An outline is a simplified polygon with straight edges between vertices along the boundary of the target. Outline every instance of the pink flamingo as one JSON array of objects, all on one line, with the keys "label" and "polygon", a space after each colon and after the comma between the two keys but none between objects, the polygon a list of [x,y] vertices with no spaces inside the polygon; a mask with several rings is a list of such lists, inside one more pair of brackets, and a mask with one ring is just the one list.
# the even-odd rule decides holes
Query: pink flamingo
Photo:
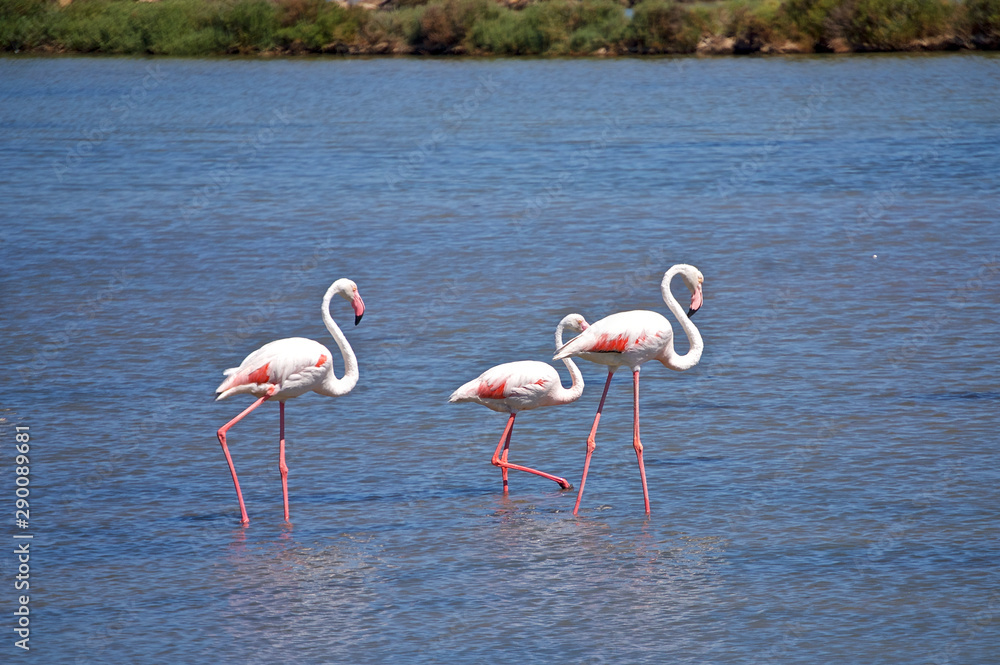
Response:
[{"label": "pink flamingo", "polygon": [[[701,307],[703,274],[692,265],[680,264],[670,267],[661,281],[661,294],[670,311],[676,316],[688,338],[690,346],[688,353],[680,357],[674,350],[672,326],[666,318],[654,311],[640,310],[616,313],[597,321],[583,333],[559,348],[553,359],[564,359],[577,356],[609,367],[609,373],[587,443],[587,453],[574,513],[578,512],[593,451],[596,447],[595,436],[612,376],[619,367],[626,366],[632,370],[634,381],[634,413],[633,446],[636,453],[641,477],[646,513],[650,512],[649,500],[639,431],[639,370],[644,361],[657,360],[670,369],[680,371],[689,369],[699,362],[703,349],[702,337],[690,318]],[[692,294],[690,307],[686,314],[670,291],[670,282],[677,273],[681,275]]]},{"label": "pink flamingo", "polygon": [[[574,362],[567,357],[564,361],[569,371],[572,383],[570,388],[563,388],[558,372],[546,363],[535,361],[523,361],[507,363],[493,367],[455,391],[450,397],[449,402],[473,402],[481,404],[495,411],[509,413],[510,417],[491,461],[493,465],[501,468],[504,494],[508,493],[508,470],[513,469],[535,474],[554,481],[564,489],[570,489],[571,485],[565,479],[527,467],[513,464],[507,461],[514,420],[518,412],[545,406],[567,404],[576,401],[582,394],[584,387],[582,375]],[[563,346],[563,332],[565,328],[581,333],[588,328],[588,324],[580,314],[569,314],[560,321],[555,333],[556,349]]]},{"label": "pink flamingo", "polygon": [[258,397],[257,401],[218,430],[218,437],[229,465],[240,506],[242,525],[249,522],[235,468],[226,443],[226,432],[265,401],[272,398],[277,399],[280,405],[280,425],[279,468],[282,480],[285,522],[289,521],[289,512],[287,478],[288,468],[285,461],[284,412],[286,400],[312,391],[329,396],[340,396],[349,393],[357,383],[359,376],[357,360],[348,341],[329,313],[330,300],[336,293],[351,302],[355,315],[355,326],[359,323],[365,311],[365,306],[355,283],[348,279],[339,279],[330,286],[323,299],[322,312],[324,323],[341,351],[345,366],[344,376],[338,379],[335,375],[331,352],[322,344],[306,338],[288,338],[270,342],[246,357],[239,367],[225,370],[226,378],[217,389],[217,401],[233,395],[248,393]]}]

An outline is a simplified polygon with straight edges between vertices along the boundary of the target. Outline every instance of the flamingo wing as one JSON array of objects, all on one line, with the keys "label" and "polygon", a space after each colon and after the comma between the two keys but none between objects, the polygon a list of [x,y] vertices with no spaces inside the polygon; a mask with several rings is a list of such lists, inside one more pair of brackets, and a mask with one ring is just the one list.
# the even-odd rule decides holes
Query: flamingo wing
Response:
[{"label": "flamingo wing", "polygon": [[288,338],[268,343],[245,358],[239,367],[226,370],[224,374],[226,378],[217,389],[218,399],[241,393],[264,393],[270,385],[278,385],[280,393],[291,389],[297,394],[307,391],[317,381],[321,381],[332,361],[330,352],[321,344],[305,338]]},{"label": "flamingo wing", "polygon": [[521,409],[538,401],[559,381],[558,373],[548,364],[535,361],[520,361],[494,366],[475,379],[463,385],[451,395],[450,402],[473,401],[490,406],[490,401],[514,401]]}]

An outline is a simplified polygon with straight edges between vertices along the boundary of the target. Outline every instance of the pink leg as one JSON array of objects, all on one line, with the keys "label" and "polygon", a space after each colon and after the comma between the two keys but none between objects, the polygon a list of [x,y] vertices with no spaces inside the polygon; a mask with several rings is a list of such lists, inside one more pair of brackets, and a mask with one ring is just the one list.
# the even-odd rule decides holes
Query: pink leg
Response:
[{"label": "pink leg", "polygon": [[644,469],[643,456],[643,448],[640,439],[639,416],[639,370],[637,367],[633,374],[634,378],[634,441],[633,445],[636,452],[644,496],[645,512],[650,514],[650,507],[648,494],[646,477]]},{"label": "pink leg", "polygon": [[284,413],[285,407],[285,401],[280,401],[280,432],[279,455],[279,469],[282,481],[284,508],[284,517],[286,522],[289,522],[289,513],[288,490],[287,480],[288,470],[285,459]]},{"label": "pink leg", "polygon": [[515,417],[516,413],[511,413],[509,420],[501,437],[497,448],[491,461],[492,464],[501,468],[504,494],[508,494],[508,468],[506,465],[507,455]]},{"label": "pink leg", "polygon": [[[510,463],[507,460],[514,419],[516,414],[512,413],[500,443],[492,460],[493,465],[501,467],[504,475],[504,492],[507,493],[507,470],[510,469],[518,470],[534,474],[546,478],[555,482],[563,489],[568,489],[572,487],[565,479],[531,468]],[[503,448],[503,452],[502,456],[498,456],[501,450],[501,444]]]},{"label": "pink leg", "polygon": [[226,434],[229,429],[270,397],[278,386],[273,386],[266,395],[260,398],[228,423],[218,430],[218,437],[221,444],[229,466],[235,487],[241,511],[241,524],[248,524],[249,520],[245,507],[234,464],[226,443]]},{"label": "pink leg", "polygon": [[616,368],[612,367],[609,371],[608,377],[603,392],[587,443],[587,452],[581,482],[581,484],[573,512],[575,516],[579,509],[585,485],[587,475],[592,454],[596,447],[595,437],[601,415],[612,377]]},{"label": "pink leg", "polygon": [[508,491],[508,475],[509,471],[507,464],[510,443],[512,435],[512,426],[507,435],[501,457],[501,466],[504,491],[505,495]]}]

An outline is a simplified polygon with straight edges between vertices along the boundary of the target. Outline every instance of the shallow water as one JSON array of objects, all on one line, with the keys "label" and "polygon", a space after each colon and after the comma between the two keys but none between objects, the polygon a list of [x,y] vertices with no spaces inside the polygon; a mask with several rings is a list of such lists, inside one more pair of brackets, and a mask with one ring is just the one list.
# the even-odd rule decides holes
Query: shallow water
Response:
[{"label": "shallow water", "polygon": [[[50,663],[216,662],[518,663],[986,663],[998,653],[998,320],[1000,315],[999,60],[995,55],[602,60],[264,60],[0,59],[3,336],[5,493],[13,513],[13,425],[31,432],[31,652]],[[617,310],[663,307],[657,287],[662,271],[680,261],[705,273],[705,305],[694,321],[706,340],[702,362],[684,374],[649,366],[642,373],[642,429],[653,514],[645,518],[631,439],[631,383],[625,371],[613,381],[579,518],[571,516],[575,495],[541,478],[512,472],[509,498],[489,460],[505,418],[478,406],[446,404],[453,389],[500,361],[551,358],[553,327],[572,310],[592,321]],[[241,529],[233,487],[214,432],[251,400],[211,401],[223,371],[272,338],[305,335],[332,346],[318,313],[325,287],[343,275],[356,280],[369,308],[361,325],[346,330],[362,369],[357,389],[339,400],[308,395],[287,403],[292,526],[283,525],[277,463],[277,406],[265,405],[230,431],[230,441],[252,523]],[[605,379],[602,367],[583,363],[586,390],[578,404],[522,414],[514,431],[511,459],[580,481],[586,436]],[[0,557],[4,579],[12,580],[18,565],[11,554]],[[349,324],[347,303],[335,303],[334,317]],[[16,653],[9,618],[3,653]]]}]

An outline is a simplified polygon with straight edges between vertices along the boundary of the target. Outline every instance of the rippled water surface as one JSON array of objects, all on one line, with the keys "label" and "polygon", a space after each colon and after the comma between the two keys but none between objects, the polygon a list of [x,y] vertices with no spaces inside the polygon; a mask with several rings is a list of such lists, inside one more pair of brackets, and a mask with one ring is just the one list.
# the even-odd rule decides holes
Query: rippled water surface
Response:
[{"label": "rippled water surface", "polygon": [[[0,59],[0,174],[4,384],[0,506],[9,512],[8,534],[31,532],[31,654],[38,662],[429,663],[988,663],[1000,652],[998,567],[1000,275],[1000,58],[959,55],[747,59],[547,60],[260,60]],[[506,419],[477,405],[446,403],[449,392],[495,363],[551,357],[554,324],[574,310],[592,321],[618,310],[663,307],[657,283],[668,266],[692,262],[705,274],[705,305],[694,320],[706,340],[701,364],[682,374],[651,366],[642,371],[642,430],[653,513],[646,518],[631,440],[631,383],[625,371],[612,382],[579,518],[571,515],[576,493],[514,471],[508,498],[489,459]],[[278,407],[267,403],[229,433],[252,523],[244,529],[215,430],[252,401],[248,397],[212,402],[222,371],[268,340],[303,335],[333,346],[319,315],[326,286],[344,275],[357,281],[369,309],[355,329],[346,302],[333,305],[359,358],[361,380],[351,395],[336,399],[307,394],[286,406],[292,525],[283,524],[277,461]],[[511,459],[580,481],[586,438],[605,376],[601,366],[582,364],[587,389],[577,404],[522,414],[514,431]],[[14,425],[31,427],[31,522],[26,532],[13,525]],[[0,554],[3,653],[13,654],[16,558]]]}]

